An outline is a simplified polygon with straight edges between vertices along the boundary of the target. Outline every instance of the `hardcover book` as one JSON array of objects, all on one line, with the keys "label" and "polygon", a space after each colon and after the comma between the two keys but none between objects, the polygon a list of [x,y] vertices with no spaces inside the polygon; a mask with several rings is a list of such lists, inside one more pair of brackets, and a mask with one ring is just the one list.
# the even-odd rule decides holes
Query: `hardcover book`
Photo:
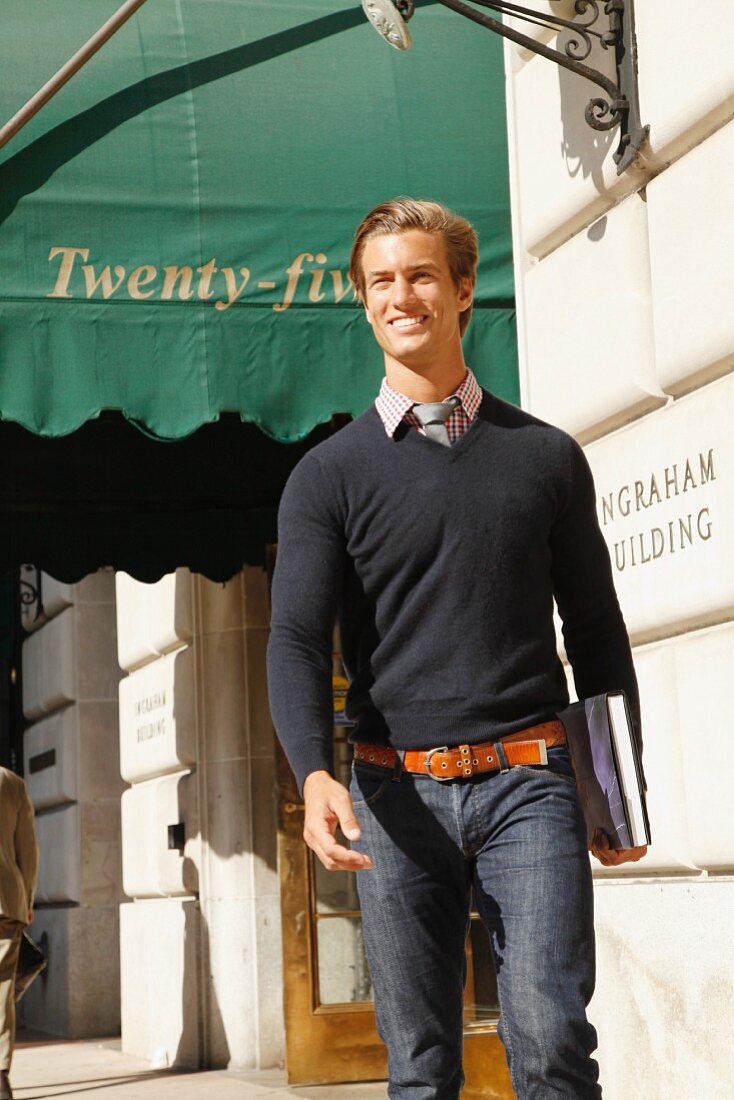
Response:
[{"label": "hardcover book", "polygon": [[650,833],[639,754],[626,698],[622,691],[592,697],[572,705],[558,715],[564,725],[586,822],[588,842],[599,827],[605,832],[612,848],[618,849],[650,844]]}]

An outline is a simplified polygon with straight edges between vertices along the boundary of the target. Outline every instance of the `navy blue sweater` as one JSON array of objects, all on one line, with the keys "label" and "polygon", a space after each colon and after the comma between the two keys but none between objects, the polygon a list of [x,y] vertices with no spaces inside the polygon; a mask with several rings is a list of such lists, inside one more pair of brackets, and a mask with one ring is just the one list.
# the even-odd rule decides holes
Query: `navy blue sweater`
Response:
[{"label": "navy blue sweater", "polygon": [[613,585],[608,552],[598,525],[592,476],[583,452],[570,436],[485,392],[477,419],[449,449],[402,425],[391,440],[374,408],[308,453],[294,470],[282,496],[268,661],[270,702],[275,726],[300,786],[311,771],[332,768],[332,630],[339,613],[343,659],[350,681],[346,712],[357,722],[354,739],[387,742],[402,750],[490,740],[552,716],[568,702],[566,680],[557,652],[553,621],[554,596],[563,622],[564,639],[579,698],[622,688],[627,692],[639,730],[637,687],[627,634]]}]

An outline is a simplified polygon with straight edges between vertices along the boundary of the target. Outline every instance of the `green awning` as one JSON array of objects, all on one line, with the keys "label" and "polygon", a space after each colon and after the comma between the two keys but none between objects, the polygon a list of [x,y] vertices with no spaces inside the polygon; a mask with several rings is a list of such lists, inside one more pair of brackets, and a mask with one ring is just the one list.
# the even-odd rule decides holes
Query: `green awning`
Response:
[{"label": "green awning", "polygon": [[[359,415],[374,399],[382,373],[381,356],[347,282],[346,265],[354,227],[371,205],[401,193],[440,199],[471,218],[480,232],[481,258],[475,313],[465,342],[467,358],[483,383],[513,401],[518,397],[502,44],[436,3],[423,3],[414,51],[397,55],[376,36],[355,0],[150,0],[0,155],[0,571],[28,561],[69,582],[106,563],[149,581],[180,564],[223,580],[247,561],[262,561],[264,543],[275,536],[275,510],[287,474],[306,448],[328,433],[332,413]],[[0,116],[4,122],[117,9],[119,0],[3,0],[4,67],[0,84]]]},{"label": "green awning", "polygon": [[[514,399],[517,385],[502,53],[501,43],[437,4],[425,4],[414,51],[398,55],[375,36],[356,0],[151,0],[0,154],[0,417],[52,438],[71,432],[104,409],[115,409],[160,439],[179,439],[230,410],[280,441],[298,440],[336,411],[358,414],[373,400],[381,374],[381,357],[346,282],[347,257],[354,226],[371,205],[399,193],[439,198],[469,216],[480,230],[482,253],[475,315],[467,340],[467,357],[483,382]],[[117,0],[3,0],[4,63],[0,112],[5,119],[118,7]]]}]

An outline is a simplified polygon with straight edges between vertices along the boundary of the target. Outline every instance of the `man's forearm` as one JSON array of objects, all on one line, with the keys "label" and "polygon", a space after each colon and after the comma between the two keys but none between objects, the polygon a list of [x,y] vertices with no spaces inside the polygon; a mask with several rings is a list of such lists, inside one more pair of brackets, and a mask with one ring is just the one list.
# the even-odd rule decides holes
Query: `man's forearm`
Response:
[{"label": "man's forearm", "polygon": [[279,516],[279,543],[272,588],[271,634],[268,649],[268,680],[271,711],[277,733],[301,788],[306,775],[317,770],[332,771],[333,708],[332,675],[333,630],[341,584],[343,561],[343,535],[338,518],[328,509],[328,487],[317,461],[309,456],[295,469],[283,495]]}]

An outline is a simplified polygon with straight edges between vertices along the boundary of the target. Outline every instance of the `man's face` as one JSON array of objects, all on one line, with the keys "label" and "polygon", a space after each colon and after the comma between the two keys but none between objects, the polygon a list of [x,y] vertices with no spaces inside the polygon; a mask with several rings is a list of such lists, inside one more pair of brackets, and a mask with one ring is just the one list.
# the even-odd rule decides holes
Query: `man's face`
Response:
[{"label": "man's face", "polygon": [[460,350],[460,315],[472,302],[471,280],[463,280],[458,288],[451,277],[442,236],[419,229],[412,229],[399,234],[377,236],[369,239],[364,248],[361,261],[365,278],[365,303],[367,319],[372,326],[374,334],[386,357],[415,370],[431,366]]}]

